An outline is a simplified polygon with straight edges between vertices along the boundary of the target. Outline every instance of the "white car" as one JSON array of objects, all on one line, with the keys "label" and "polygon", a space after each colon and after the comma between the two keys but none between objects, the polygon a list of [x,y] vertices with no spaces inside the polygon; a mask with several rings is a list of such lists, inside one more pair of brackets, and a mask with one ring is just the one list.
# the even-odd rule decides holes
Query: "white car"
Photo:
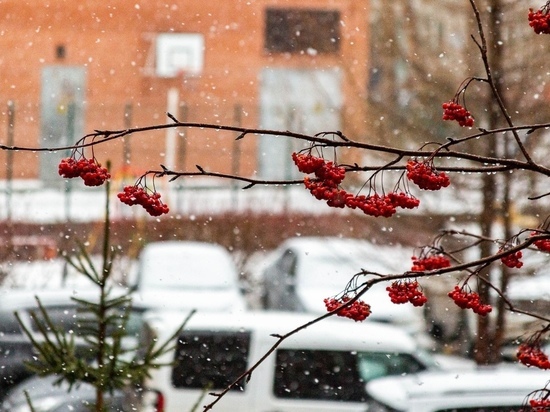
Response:
[{"label": "white car", "polygon": [[[212,410],[219,412],[245,411],[250,412],[278,411],[283,412],[365,412],[365,382],[382,376],[407,374],[438,367],[430,356],[418,347],[412,337],[397,328],[372,322],[357,323],[347,319],[329,318],[312,325],[283,341],[253,372],[250,380],[246,379],[227,393]],[[197,403],[200,408],[216,398],[206,394],[220,391],[258,361],[277,341],[273,334],[282,335],[312,320],[314,316],[308,314],[268,311],[255,312],[249,311],[238,314],[198,313],[192,316],[182,332],[173,337],[187,315],[180,312],[149,312],[145,316],[142,338],[144,342],[173,340],[169,345],[171,349],[157,360],[164,365],[151,371],[139,388],[128,388],[128,400],[141,411],[172,412],[188,411]],[[156,409],[147,408],[156,405]]]},{"label": "white car", "polygon": [[522,410],[522,406],[531,392],[544,388],[548,381],[549,376],[548,372],[538,369],[531,369],[513,364],[505,364],[492,367],[484,367],[479,369],[454,371],[428,371],[397,377],[383,377],[367,383],[366,388],[369,397],[367,412],[518,412]]},{"label": "white car", "polygon": [[[338,294],[343,291],[351,277],[363,269],[384,274],[398,274],[410,269],[410,251],[398,246],[382,246],[356,239],[332,237],[299,237],[289,239],[282,243],[273,254],[270,263],[263,272],[263,307],[272,310],[300,311],[319,314],[327,312],[323,300]],[[382,282],[376,285],[364,295],[363,300],[371,306],[372,313],[368,319],[396,325],[404,328],[413,335],[418,335],[426,330],[422,308],[416,308],[409,304],[393,304],[386,291],[387,283]],[[367,280],[363,277],[359,282]]]},{"label": "white car", "polygon": [[203,311],[225,311],[236,312],[246,310],[246,301],[239,285],[238,270],[229,252],[221,245],[203,242],[185,241],[150,242],[143,249],[139,257],[138,264],[137,281],[135,288],[134,301],[160,309],[195,309]]}]

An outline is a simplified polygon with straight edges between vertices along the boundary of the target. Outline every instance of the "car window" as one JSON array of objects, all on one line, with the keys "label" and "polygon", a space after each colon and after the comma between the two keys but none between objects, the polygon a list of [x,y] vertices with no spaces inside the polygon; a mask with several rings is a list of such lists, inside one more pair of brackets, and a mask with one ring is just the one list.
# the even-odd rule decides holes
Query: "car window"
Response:
[{"label": "car window", "polygon": [[291,399],[305,399],[360,402],[366,399],[363,380],[359,376],[357,365],[357,357],[355,352],[314,350],[285,350],[278,350],[276,354],[275,378],[273,390],[276,397]]},{"label": "car window", "polygon": [[[232,382],[247,369],[250,344],[250,332],[221,332],[187,331],[179,336],[175,356],[175,363],[172,369],[172,383],[175,388],[222,389]],[[240,386],[232,389],[239,390],[245,390],[244,380]]]},{"label": "car window", "polygon": [[359,375],[365,382],[379,377],[395,375],[401,375],[411,373],[416,373],[426,369],[424,365],[417,360],[416,358],[409,354],[396,353],[394,354],[367,352],[360,352],[357,357]]},{"label": "car window", "polygon": [[344,351],[310,350],[277,350],[274,390],[276,397],[287,398],[310,399],[341,401],[365,401],[364,383],[371,379],[391,375],[399,375],[418,372],[426,368],[419,361],[409,354],[396,354]]}]

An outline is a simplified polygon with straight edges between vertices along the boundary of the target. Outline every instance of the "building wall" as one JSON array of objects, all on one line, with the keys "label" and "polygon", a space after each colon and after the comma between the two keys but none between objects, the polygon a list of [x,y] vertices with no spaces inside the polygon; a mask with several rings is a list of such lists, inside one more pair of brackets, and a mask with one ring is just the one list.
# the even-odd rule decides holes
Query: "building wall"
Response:
[{"label": "building wall", "polygon": [[[260,127],[259,114],[260,74],[265,67],[310,68],[340,68],[343,74],[342,90],[344,98],[341,129],[352,138],[361,139],[364,126],[364,106],[367,71],[368,34],[367,30],[368,0],[233,0],[224,2],[203,0],[145,1],[112,0],[104,2],[93,0],[54,0],[39,2],[5,0],[0,3],[0,108],[0,142],[10,145],[5,105],[10,101],[15,102],[14,146],[49,148],[48,141],[43,141],[40,131],[42,74],[44,68],[53,66],[85,68],[85,83],[82,133],[89,133],[96,129],[122,129],[127,127],[166,123],[167,93],[170,88],[177,89],[182,106],[173,114],[183,121],[240,125],[252,128]],[[341,52],[332,55],[269,53],[264,50],[265,7],[330,9],[341,11]],[[193,169],[195,164],[221,171],[252,175],[257,168],[257,139],[248,136],[236,145],[230,133],[188,129],[177,134],[176,154],[168,155],[178,170]],[[155,77],[155,34],[168,32],[203,33],[205,40],[204,69],[200,76],[180,76],[173,78]],[[129,160],[133,171],[139,174],[166,161],[165,130],[134,135],[127,139],[96,146],[94,153],[101,162],[112,160],[114,174],[119,173],[124,163]],[[13,178],[35,178],[39,176],[40,152],[20,151],[14,155]],[[0,152],[0,166],[9,161],[6,152]],[[5,178],[7,167],[0,167],[0,178]],[[130,115],[125,116],[125,107],[131,107]],[[52,174],[58,173],[52,165]]]}]

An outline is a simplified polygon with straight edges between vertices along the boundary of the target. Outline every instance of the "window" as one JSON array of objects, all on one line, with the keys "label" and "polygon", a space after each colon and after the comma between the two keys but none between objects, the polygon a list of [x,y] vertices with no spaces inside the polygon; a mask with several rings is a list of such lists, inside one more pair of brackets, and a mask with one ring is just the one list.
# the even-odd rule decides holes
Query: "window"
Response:
[{"label": "window", "polygon": [[359,376],[365,381],[385,376],[400,375],[420,372],[426,368],[415,358],[408,354],[393,354],[369,352],[362,352],[357,355],[358,359],[358,364]]},{"label": "window", "polygon": [[266,10],[265,50],[269,52],[310,53],[337,53],[340,46],[340,11],[326,10],[294,9],[284,9],[274,8]]},{"label": "window", "polygon": [[365,400],[364,381],[359,377],[355,352],[311,350],[278,350],[276,356],[276,366],[274,388],[275,395],[280,398],[325,400],[340,401],[351,401],[360,402]]},{"label": "window", "polygon": [[426,368],[419,361],[409,354],[396,354],[380,353],[313,350],[278,350],[276,357],[276,366],[274,388],[274,392],[277,397],[286,398],[360,402],[365,401],[364,383],[375,378],[391,375],[399,375],[418,372]]},{"label": "window", "polygon": [[[172,385],[177,388],[200,388],[221,389],[227,386],[246,370],[250,343],[250,332],[219,332],[185,331],[178,340],[175,358],[175,364],[172,370]],[[239,387],[233,388],[244,390],[245,385],[244,380]]]}]

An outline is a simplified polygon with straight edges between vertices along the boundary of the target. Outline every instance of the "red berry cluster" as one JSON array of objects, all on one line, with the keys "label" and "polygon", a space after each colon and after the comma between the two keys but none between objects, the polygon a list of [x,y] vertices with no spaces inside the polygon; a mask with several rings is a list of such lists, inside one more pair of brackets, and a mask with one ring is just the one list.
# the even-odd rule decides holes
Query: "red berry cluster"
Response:
[{"label": "red berry cluster", "polygon": [[527,366],[533,366],[542,369],[550,369],[550,361],[547,355],[541,349],[539,340],[535,340],[533,341],[524,343],[520,345],[518,349],[517,356],[518,360],[523,364]]},{"label": "red berry cluster", "polygon": [[501,258],[501,262],[505,265],[510,268],[521,268],[523,265],[523,263],[520,259],[522,258],[522,252],[520,251],[516,251],[518,252],[511,253]]},{"label": "red berry cluster", "polygon": [[[550,252],[550,239],[539,239],[534,242],[535,247],[536,247],[541,251],[546,252]],[[531,233],[531,236],[535,236],[540,234],[542,233],[538,232],[535,231]]]},{"label": "red berry cluster", "polygon": [[[344,308],[342,308],[336,312],[337,316],[346,317],[355,320],[356,322],[365,320],[371,313],[369,305],[362,301],[358,300],[350,305]],[[351,298],[347,296],[343,296],[343,297],[339,299],[335,298],[328,298],[324,299],[325,306],[328,312],[335,310],[343,304],[349,301]]]},{"label": "red berry cluster", "polygon": [[157,192],[149,194],[145,188],[135,185],[133,186],[128,186],[124,187],[123,191],[117,195],[121,202],[131,206],[136,205],[140,205],[152,216],[159,216],[169,212],[169,207],[160,200],[161,195]]},{"label": "red berry cluster", "polygon": [[529,9],[528,16],[529,24],[534,30],[536,34],[550,34],[550,16],[549,11],[547,7],[543,7],[535,12],[533,9]]},{"label": "red berry cluster", "polygon": [[472,127],[474,123],[474,119],[471,115],[471,113],[458,103],[455,101],[450,101],[442,104],[444,111],[443,116],[443,120],[453,120],[458,122],[460,126],[465,127]]},{"label": "red berry cluster", "polygon": [[548,398],[541,398],[539,399],[532,399],[529,401],[530,411],[533,412],[546,412],[550,411],[550,399]]},{"label": "red berry cluster", "polygon": [[450,185],[450,181],[447,175],[443,172],[437,172],[431,164],[427,162],[419,162],[415,160],[409,160],[406,167],[407,171],[407,178],[412,181],[422,189],[425,190],[437,190]]},{"label": "red berry cluster", "polygon": [[72,157],[61,159],[58,168],[58,172],[61,177],[70,178],[80,177],[83,179],[86,186],[101,186],[105,181],[111,177],[107,169],[103,167],[97,162],[95,158],[90,159],[82,158],[77,161]]},{"label": "red berry cluster", "polygon": [[396,304],[401,304],[409,302],[417,307],[422,306],[427,302],[427,299],[423,292],[419,289],[419,285],[417,281],[395,281],[389,286],[386,289],[392,302]]},{"label": "red berry cluster", "polygon": [[436,254],[428,256],[419,258],[415,256],[412,257],[413,264],[411,270],[411,271],[420,272],[427,271],[449,267],[451,266],[450,260],[445,256],[441,254]]},{"label": "red berry cluster", "polygon": [[323,182],[324,186],[331,187],[336,187],[345,179],[345,169],[336,165],[335,163],[331,161],[327,162],[322,158],[315,157],[310,154],[305,155],[301,154],[293,153],[292,158],[300,171],[304,173],[314,173],[316,177],[319,181]]},{"label": "red berry cluster", "polygon": [[348,207],[352,209],[361,209],[365,214],[376,217],[382,216],[389,217],[395,213],[397,207],[412,209],[419,205],[419,200],[412,196],[402,192],[393,192],[387,195],[380,195],[376,193],[368,196],[351,194],[339,186],[345,177],[345,169],[336,165],[332,162],[326,162],[321,158],[315,157],[310,154],[301,154],[293,153],[292,157],[299,170],[304,173],[314,173],[316,178],[304,177],[304,185],[317,200],[325,200],[329,206],[339,208]]},{"label": "red berry cluster", "polygon": [[448,296],[452,298],[456,305],[463,309],[472,309],[474,313],[482,316],[486,315],[492,311],[491,305],[487,304],[481,304],[479,295],[475,292],[468,292],[456,285],[452,291],[448,293]]},{"label": "red berry cluster", "polygon": [[369,196],[361,195],[353,196],[347,200],[346,205],[352,209],[359,209],[367,215],[375,217],[390,217],[396,213],[396,206],[393,204],[388,196],[382,196],[375,193]]},{"label": "red berry cluster", "polygon": [[386,196],[394,207],[400,207],[406,209],[413,209],[419,206],[420,202],[418,199],[413,196],[403,192],[389,192]]},{"label": "red berry cluster", "polygon": [[306,154],[296,153],[292,153],[292,158],[297,167],[300,172],[308,174],[314,173],[321,168],[325,164],[325,160],[323,158],[312,156],[310,153]]}]

